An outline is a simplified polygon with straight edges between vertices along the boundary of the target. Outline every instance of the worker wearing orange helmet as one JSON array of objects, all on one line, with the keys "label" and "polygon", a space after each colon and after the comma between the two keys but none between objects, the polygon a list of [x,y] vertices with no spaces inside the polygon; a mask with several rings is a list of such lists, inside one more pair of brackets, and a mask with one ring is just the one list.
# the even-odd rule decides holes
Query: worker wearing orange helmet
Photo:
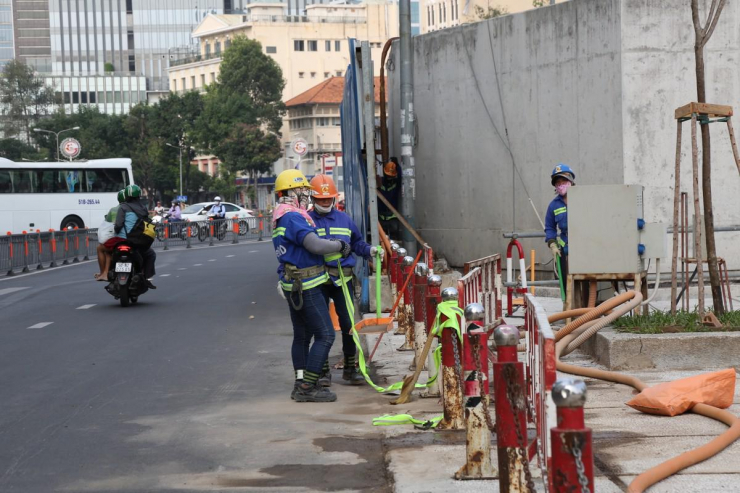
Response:
[{"label": "worker wearing orange helmet", "polygon": [[[353,253],[364,258],[370,258],[379,253],[383,257],[383,250],[366,243],[359,229],[350,217],[336,208],[335,204],[338,193],[332,178],[320,173],[311,180],[313,208],[309,213],[315,224],[318,235],[322,238],[340,240],[349,244]],[[362,384],[365,378],[356,370],[356,347],[350,331],[354,324],[342,288],[342,278],[339,272],[341,267],[348,293],[353,293],[352,277],[356,259],[354,255],[343,257],[337,254],[324,255],[325,264],[330,280],[323,285],[326,296],[334,301],[334,305],[340,322],[344,360],[343,379],[355,385]],[[328,361],[321,379],[322,383],[331,382]]]},{"label": "worker wearing orange helmet", "polygon": [[[383,177],[378,180],[377,191],[398,211],[401,187],[400,179],[401,173],[401,169],[396,157],[391,157],[389,162],[384,165],[383,170]],[[382,201],[378,201],[377,207],[378,211],[378,218],[385,233],[391,238],[396,239],[400,239],[400,225],[397,217]]]}]

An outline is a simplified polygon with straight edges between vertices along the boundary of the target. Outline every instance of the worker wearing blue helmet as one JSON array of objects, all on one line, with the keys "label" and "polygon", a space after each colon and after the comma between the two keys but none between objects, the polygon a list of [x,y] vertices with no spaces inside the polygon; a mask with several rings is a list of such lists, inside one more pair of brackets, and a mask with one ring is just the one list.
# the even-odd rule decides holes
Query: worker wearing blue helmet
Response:
[{"label": "worker wearing blue helmet", "polygon": [[555,188],[556,196],[549,205],[546,213],[545,226],[546,242],[552,251],[555,261],[559,263],[561,276],[566,276],[568,268],[567,258],[568,252],[568,232],[567,209],[567,197],[568,189],[575,184],[575,173],[567,164],[558,164],[553,170],[551,174],[551,183]]}]

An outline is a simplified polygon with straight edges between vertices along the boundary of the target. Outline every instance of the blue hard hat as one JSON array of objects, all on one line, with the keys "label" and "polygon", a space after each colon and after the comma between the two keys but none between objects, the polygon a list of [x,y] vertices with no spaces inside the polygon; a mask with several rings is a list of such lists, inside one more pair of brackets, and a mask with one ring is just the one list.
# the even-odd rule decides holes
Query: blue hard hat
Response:
[{"label": "blue hard hat", "polygon": [[553,170],[551,176],[551,184],[554,186],[555,179],[559,177],[563,177],[567,179],[573,183],[575,180],[575,174],[573,170],[569,166],[565,164],[559,163]]}]

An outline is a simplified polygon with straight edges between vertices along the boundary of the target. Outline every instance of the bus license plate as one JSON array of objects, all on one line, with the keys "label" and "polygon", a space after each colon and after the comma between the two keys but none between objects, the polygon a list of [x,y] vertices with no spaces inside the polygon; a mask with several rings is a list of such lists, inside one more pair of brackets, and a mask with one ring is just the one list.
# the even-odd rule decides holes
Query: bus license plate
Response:
[{"label": "bus license plate", "polygon": [[132,268],[132,263],[123,263],[117,262],[115,268],[115,272],[131,272]]}]

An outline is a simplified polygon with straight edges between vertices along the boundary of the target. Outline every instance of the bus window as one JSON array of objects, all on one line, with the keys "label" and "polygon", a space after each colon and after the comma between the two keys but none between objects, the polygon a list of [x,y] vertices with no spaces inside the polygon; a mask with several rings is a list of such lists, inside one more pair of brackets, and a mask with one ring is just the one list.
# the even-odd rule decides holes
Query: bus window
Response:
[{"label": "bus window", "polygon": [[86,177],[85,182],[86,186],[82,190],[88,192],[117,192],[125,187],[127,183],[127,171],[124,169],[92,169],[85,172]]},{"label": "bus window", "polygon": [[37,188],[36,172],[29,170],[12,170],[10,173],[13,186],[13,193],[35,193]]},{"label": "bus window", "polygon": [[10,173],[12,172],[9,170],[0,170],[0,193],[12,193],[12,183]]},{"label": "bus window", "polygon": [[48,169],[41,171],[40,176],[41,187],[37,191],[44,193],[73,193],[80,192],[80,179],[82,172],[78,170],[66,170]]}]

